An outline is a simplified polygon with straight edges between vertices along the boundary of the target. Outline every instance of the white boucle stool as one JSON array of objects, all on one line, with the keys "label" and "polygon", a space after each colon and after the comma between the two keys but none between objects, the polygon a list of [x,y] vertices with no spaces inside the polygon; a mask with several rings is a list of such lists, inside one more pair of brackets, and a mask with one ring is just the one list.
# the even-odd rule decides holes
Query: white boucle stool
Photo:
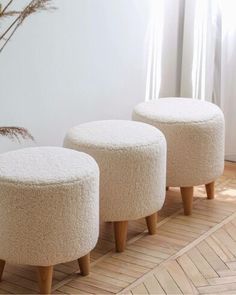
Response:
[{"label": "white boucle stool", "polygon": [[185,215],[191,214],[193,198],[193,187],[197,185],[205,184],[207,193],[208,199],[214,198],[214,181],[222,174],[224,167],[224,117],[222,111],[215,105],[211,103],[195,99],[183,98],[164,98],[142,103],[134,107],[133,116],[133,120],[147,123],[153,125],[163,132],[167,141],[167,187],[181,187],[181,191]]},{"label": "white boucle stool", "polygon": [[52,280],[53,265],[78,259],[79,264],[82,275],[87,275],[89,271],[89,252],[94,248],[97,241],[99,229],[99,170],[95,161],[88,155],[67,149],[54,147],[41,147],[37,148],[28,148],[3,154],[0,155],[0,235],[1,239],[0,246],[0,279],[4,268],[5,262],[38,266],[40,293],[50,293]]},{"label": "white boucle stool", "polygon": [[166,142],[162,133],[155,128],[149,125],[137,122],[118,120],[108,120],[106,121],[99,121],[82,124],[69,130],[64,141],[64,146],[70,148],[88,153],[97,161],[100,169],[100,216],[103,221],[110,222],[114,222],[114,226],[116,246],[116,250],[120,252],[124,251],[126,242],[128,220],[133,220],[145,217],[150,235],[156,232],[157,212],[162,206],[165,198],[166,172]]}]

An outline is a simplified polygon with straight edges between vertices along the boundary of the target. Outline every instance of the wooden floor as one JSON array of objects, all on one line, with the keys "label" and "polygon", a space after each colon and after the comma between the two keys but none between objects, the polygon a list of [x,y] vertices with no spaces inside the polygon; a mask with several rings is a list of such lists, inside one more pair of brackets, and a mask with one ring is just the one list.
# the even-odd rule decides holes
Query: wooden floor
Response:
[{"label": "wooden floor", "polygon": [[[236,294],[236,164],[227,163],[224,175],[218,181],[216,187],[216,200],[206,200],[204,186],[196,187],[193,214],[189,217],[183,216],[182,207],[179,191],[175,188],[168,191],[164,207],[161,211],[158,222],[158,234],[154,236],[149,236],[146,231],[144,220],[130,222],[128,236],[129,240],[127,250],[123,253],[115,253],[113,239],[112,224],[102,224],[99,242],[92,254],[92,263],[91,274],[87,277],[80,277],[77,263],[73,262],[56,266],[54,274],[53,294],[183,294]],[[34,267],[6,265],[3,280],[0,284],[0,294],[32,294],[38,292],[37,281]]]}]

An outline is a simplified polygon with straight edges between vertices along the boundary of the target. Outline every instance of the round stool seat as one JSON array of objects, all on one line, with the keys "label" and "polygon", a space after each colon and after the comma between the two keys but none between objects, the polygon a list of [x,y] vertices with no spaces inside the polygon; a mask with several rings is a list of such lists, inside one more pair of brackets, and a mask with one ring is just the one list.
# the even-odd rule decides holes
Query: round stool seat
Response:
[{"label": "round stool seat", "polygon": [[163,132],[167,141],[168,158],[167,169],[167,186],[193,186],[211,182],[221,175],[224,167],[224,118],[221,110],[215,105],[211,103],[195,99],[181,98],[164,98],[153,101],[142,103],[136,106],[133,113],[133,119],[153,125]]},{"label": "round stool seat", "polygon": [[133,220],[151,215],[157,211],[162,207],[165,196],[166,156],[166,142],[162,133],[155,128],[149,125],[137,122],[118,120],[107,120],[105,121],[99,121],[82,124],[69,130],[64,141],[64,146],[70,148],[87,153],[93,157],[99,165],[100,171],[100,216],[103,221],[111,221],[115,222]]},{"label": "round stool seat", "polygon": [[166,138],[167,142],[167,186],[191,187],[197,185],[211,183],[222,174],[224,166],[224,117],[222,111],[215,105],[211,103],[195,99],[183,98],[165,98],[147,102],[141,103],[134,108],[133,115],[133,120],[147,123],[152,125],[162,131]]},{"label": "round stool seat", "polygon": [[74,260],[90,252],[94,247],[97,241],[99,228],[99,197],[98,193],[99,171],[96,162],[88,155],[67,149],[54,147],[40,147],[38,148],[29,148],[5,153],[0,155],[0,235],[1,239],[0,248],[0,259],[13,263],[42,266],[49,266]]}]

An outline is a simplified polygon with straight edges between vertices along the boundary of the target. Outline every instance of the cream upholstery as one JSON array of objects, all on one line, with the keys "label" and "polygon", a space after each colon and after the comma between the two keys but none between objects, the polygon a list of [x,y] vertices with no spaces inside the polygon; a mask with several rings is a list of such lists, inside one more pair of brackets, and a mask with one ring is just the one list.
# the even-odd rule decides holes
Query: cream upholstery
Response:
[{"label": "cream upholstery", "polygon": [[100,209],[102,221],[114,221],[131,220],[136,219],[150,215],[157,211],[162,207],[165,196],[166,160],[166,142],[162,133],[155,128],[149,125],[137,122],[118,120],[109,120],[86,123],[73,128],[66,135],[64,142],[65,147],[88,153],[97,161],[100,169]]},{"label": "cream upholstery", "polygon": [[147,123],[156,127],[164,133],[167,141],[167,186],[173,186],[188,187],[197,185],[210,183],[222,174],[224,166],[224,117],[222,111],[215,105],[211,103],[194,99],[182,98],[165,98],[147,102],[141,103],[134,108],[133,115],[133,120]]},{"label": "cream upholstery", "polygon": [[0,259],[13,263],[43,266],[49,266],[74,260],[87,254],[94,248],[98,238],[99,210],[98,190],[99,170],[95,161],[88,155],[67,149],[54,147],[41,147],[37,148],[29,148],[6,153],[0,155],[0,234],[1,238],[0,249]]}]

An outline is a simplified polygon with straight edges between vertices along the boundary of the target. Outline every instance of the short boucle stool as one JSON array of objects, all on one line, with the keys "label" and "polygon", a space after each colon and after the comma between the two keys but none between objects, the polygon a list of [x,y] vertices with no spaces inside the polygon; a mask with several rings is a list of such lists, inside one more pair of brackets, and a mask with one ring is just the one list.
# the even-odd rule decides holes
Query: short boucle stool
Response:
[{"label": "short boucle stool", "polygon": [[157,212],[162,206],[165,198],[166,170],[166,142],[162,133],[155,128],[149,125],[137,122],[118,120],[108,120],[106,121],[99,121],[82,124],[69,130],[64,141],[64,146],[70,148],[85,152],[92,156],[98,164],[100,169],[100,216],[103,221],[108,222],[113,222],[115,235],[116,247],[117,252],[123,252],[126,242],[128,221],[145,217],[150,235],[156,232]]},{"label": "short boucle stool", "polygon": [[87,275],[89,271],[89,253],[94,247],[97,241],[99,229],[99,170],[95,161],[88,155],[67,149],[52,147],[41,147],[37,148],[28,148],[3,154],[0,155],[0,235],[1,239],[0,246],[0,275],[3,272],[5,261],[11,263],[38,266],[40,293],[50,293],[52,280],[53,265],[78,259],[79,264],[82,275]]},{"label": "short boucle stool", "polygon": [[182,196],[185,215],[191,214],[193,198],[193,187],[197,185],[205,184],[207,193],[208,199],[214,198],[214,181],[222,174],[224,167],[224,117],[222,111],[215,105],[211,103],[195,99],[183,98],[164,98],[142,103],[134,107],[133,116],[133,120],[147,123],[156,127],[164,133],[167,141],[167,187],[180,187]]}]

